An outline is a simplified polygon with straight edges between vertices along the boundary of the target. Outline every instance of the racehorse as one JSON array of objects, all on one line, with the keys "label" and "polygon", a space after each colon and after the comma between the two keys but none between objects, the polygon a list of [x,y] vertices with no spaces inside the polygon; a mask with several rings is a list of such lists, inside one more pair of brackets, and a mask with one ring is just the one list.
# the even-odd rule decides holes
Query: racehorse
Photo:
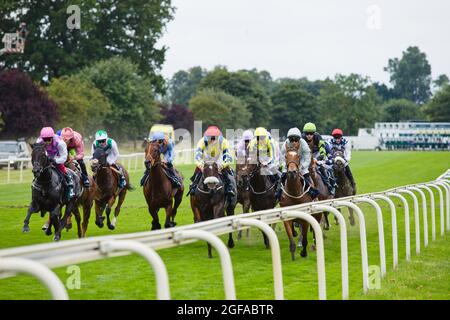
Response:
[{"label": "racehorse", "polygon": [[[126,196],[127,190],[134,190],[130,185],[128,172],[122,166],[123,173],[125,177],[126,185],[124,188],[119,188],[119,172],[107,163],[107,153],[102,148],[97,148],[92,156],[91,162],[91,167],[97,187],[95,193],[94,201],[95,201],[96,220],[95,222],[98,227],[103,228],[104,222],[103,211],[106,211],[107,225],[110,230],[114,230],[115,228],[120,209]],[[111,210],[116,200],[118,197],[118,202],[115,209],[112,221],[110,219]]]},{"label": "racehorse", "polygon": [[152,143],[148,142],[145,148],[145,159],[150,162],[150,170],[149,177],[145,182],[143,189],[144,195],[148,206],[148,210],[152,217],[152,230],[161,229],[158,216],[158,212],[160,208],[165,208],[166,216],[164,227],[167,228],[173,227],[177,224],[174,220],[179,206],[182,200],[184,189],[182,182],[182,177],[178,173],[181,183],[181,188],[174,188],[170,180],[165,173],[165,165],[161,160],[159,144],[156,141]]},{"label": "racehorse", "polygon": [[[201,179],[195,191],[190,196],[191,207],[194,215],[194,222],[198,222],[210,220],[224,216],[224,210],[228,216],[234,215],[234,212],[237,201],[237,196],[225,196],[223,180],[220,178],[221,172],[221,168],[216,161],[208,160],[204,162]],[[229,249],[234,247],[234,242],[232,237],[232,233],[229,233],[228,245]],[[212,258],[211,246],[208,242],[208,257]]]},{"label": "racehorse", "polygon": [[[236,171],[237,193],[237,203],[242,204],[243,209],[243,213],[247,213],[250,212],[251,205],[250,200],[250,193],[247,178],[248,180],[247,169],[247,159],[245,159],[245,163],[241,164],[237,163],[236,166]],[[238,233],[238,240],[241,239],[242,233],[242,229]],[[247,229],[247,237],[249,234],[249,229]]]},{"label": "racehorse", "polygon": [[[356,187],[354,190],[350,181],[345,173],[345,163],[343,151],[337,150],[333,152],[333,169],[337,184],[335,198],[339,198],[349,196],[356,195]],[[352,208],[349,208],[349,221],[351,225],[355,225],[355,221]]]},{"label": "racehorse", "polygon": [[[55,231],[54,241],[59,241],[61,237],[61,231],[64,227],[67,218],[75,207],[75,203],[81,194],[81,185],[79,177],[69,169],[69,174],[72,175],[74,183],[74,194],[76,195],[69,200],[67,196],[67,188],[63,182],[64,177],[56,171],[59,170],[53,166],[53,162],[49,159],[46,153],[45,143],[35,143],[32,147],[32,162],[34,179],[32,185],[32,199],[23,226],[23,232],[29,232],[29,221],[32,213],[40,211],[42,218],[46,212],[50,212],[50,220],[49,225],[46,229],[46,235],[52,235],[51,227],[53,226]],[[65,206],[65,213],[61,224],[61,211],[63,206]]]},{"label": "racehorse", "polygon": [[[312,157],[311,162],[309,169],[310,176],[313,181],[315,187],[319,192],[318,199],[319,201],[331,199],[333,198],[333,195],[331,195],[328,188],[323,181],[321,176],[317,169],[317,160]],[[329,212],[325,212],[323,216],[324,218],[324,228],[325,230],[329,230],[329,223],[328,218]]]},{"label": "racehorse", "polygon": [[[276,196],[277,182],[271,182],[269,168],[268,164],[260,163],[259,156],[249,155],[249,162],[247,165],[247,178],[244,173],[244,186],[249,190],[250,204],[253,211],[257,211],[275,208],[277,201]],[[269,249],[269,242],[267,236],[263,233],[265,247]]]},{"label": "racehorse", "polygon": [[[282,188],[282,193],[280,201],[280,206],[285,207],[310,202],[313,200],[309,192],[309,188],[307,188],[300,169],[300,156],[296,149],[288,149],[286,152],[286,167],[287,171],[285,184]],[[294,222],[301,224],[302,250],[300,254],[303,258],[307,256],[307,236],[309,223],[303,220],[295,219],[294,220],[284,221],[284,226],[288,236],[290,245],[290,249],[292,260],[295,260],[295,255],[296,245],[294,241]],[[318,222],[320,222],[322,213],[313,215]]]},{"label": "racehorse", "polygon": [[[81,196],[77,200],[73,209],[73,213],[76,219],[77,224],[78,236],[79,238],[87,236],[86,234],[92,207],[94,202],[95,195],[97,187],[95,180],[89,175],[89,179],[90,185],[88,189],[84,187]],[[81,170],[76,160],[72,161],[68,161],[66,164],[72,171],[76,172],[81,179]],[[71,226],[71,218],[69,215],[67,222],[66,229],[70,230]],[[79,207],[82,207],[83,211],[83,221],[80,229],[81,217]]]}]

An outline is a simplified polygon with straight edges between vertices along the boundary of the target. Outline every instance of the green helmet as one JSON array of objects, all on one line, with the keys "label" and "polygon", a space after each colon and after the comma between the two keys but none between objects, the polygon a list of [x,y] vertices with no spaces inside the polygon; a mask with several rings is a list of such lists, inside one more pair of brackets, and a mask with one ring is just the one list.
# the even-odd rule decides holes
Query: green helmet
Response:
[{"label": "green helmet", "polygon": [[314,123],[308,122],[310,123],[306,123],[303,128],[303,132],[314,133],[316,132],[316,127]]},{"label": "green helmet", "polygon": [[104,130],[98,130],[95,134],[95,139],[96,141],[100,140],[104,140],[108,139],[108,136],[106,131]]}]

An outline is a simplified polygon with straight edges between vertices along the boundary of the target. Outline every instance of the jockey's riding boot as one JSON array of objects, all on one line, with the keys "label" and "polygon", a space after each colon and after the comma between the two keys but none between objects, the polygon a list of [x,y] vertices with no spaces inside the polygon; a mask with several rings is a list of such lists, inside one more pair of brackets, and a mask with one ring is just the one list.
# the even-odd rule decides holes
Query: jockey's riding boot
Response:
[{"label": "jockey's riding boot", "polygon": [[114,167],[118,170],[119,174],[119,188],[124,188],[126,185],[126,181],[125,177],[123,173],[123,169],[122,167],[117,165],[118,164],[113,164]]},{"label": "jockey's riding boot", "polygon": [[303,176],[305,183],[305,190],[309,188],[309,190],[308,192],[313,200],[317,197],[320,193],[317,189],[313,187],[313,184],[312,179],[309,173],[305,173]]},{"label": "jockey's riding boot", "polygon": [[201,171],[195,171],[193,175],[190,179],[192,182],[189,188],[189,190],[187,194],[187,196],[191,194],[194,194],[196,190],[197,186],[202,174]]},{"label": "jockey's riding boot", "polygon": [[143,177],[141,178],[140,185],[141,187],[145,185],[144,184],[148,176],[149,176],[150,170],[147,168],[144,173]]},{"label": "jockey's riding boot", "polygon": [[347,165],[345,168],[345,173],[346,175],[349,179],[351,183],[353,190],[357,189],[356,188],[356,186],[354,178],[351,171],[350,167]]},{"label": "jockey's riding boot", "polygon": [[225,194],[231,197],[235,195],[235,193],[233,189],[233,187],[230,180],[230,175],[233,175],[228,171],[230,170],[224,170],[223,173],[223,178],[225,190]]},{"label": "jockey's riding boot", "polygon": [[75,196],[74,191],[74,184],[72,176],[68,173],[66,174],[65,175],[65,180],[67,187],[68,196],[69,200],[73,198]]},{"label": "jockey's riding boot", "polygon": [[80,166],[83,183],[83,186],[87,188],[89,188],[90,184],[86,168],[85,164],[83,160],[83,159],[79,160],[78,161],[78,162]]},{"label": "jockey's riding boot", "polygon": [[167,163],[167,169],[169,173],[171,182],[172,182],[172,186],[175,188],[177,188],[181,187],[181,182],[177,174],[176,173],[172,163],[168,162],[170,163]]}]

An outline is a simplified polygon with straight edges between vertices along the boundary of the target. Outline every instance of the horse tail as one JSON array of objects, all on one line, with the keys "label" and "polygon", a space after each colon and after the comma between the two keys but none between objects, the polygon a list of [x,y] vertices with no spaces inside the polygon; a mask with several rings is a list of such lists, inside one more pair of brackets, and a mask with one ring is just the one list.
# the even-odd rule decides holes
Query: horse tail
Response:
[{"label": "horse tail", "polygon": [[126,186],[126,189],[129,191],[134,191],[136,189],[132,184],[128,183]]}]

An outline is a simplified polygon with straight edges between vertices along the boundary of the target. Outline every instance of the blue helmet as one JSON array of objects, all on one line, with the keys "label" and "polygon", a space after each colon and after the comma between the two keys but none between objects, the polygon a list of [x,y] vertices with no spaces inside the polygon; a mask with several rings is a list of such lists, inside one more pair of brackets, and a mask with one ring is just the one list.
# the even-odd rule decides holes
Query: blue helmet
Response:
[{"label": "blue helmet", "polygon": [[161,140],[165,139],[165,136],[163,132],[154,132],[152,136],[151,141]]}]

